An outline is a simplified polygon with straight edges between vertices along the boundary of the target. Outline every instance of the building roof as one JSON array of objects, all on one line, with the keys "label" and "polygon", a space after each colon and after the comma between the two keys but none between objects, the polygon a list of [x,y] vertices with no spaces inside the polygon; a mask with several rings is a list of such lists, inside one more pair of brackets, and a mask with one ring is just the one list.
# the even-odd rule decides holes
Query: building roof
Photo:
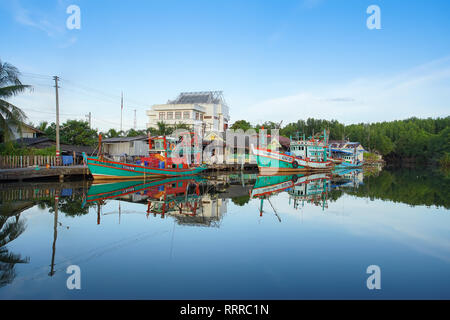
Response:
[{"label": "building roof", "polygon": [[223,91],[205,91],[203,92],[184,92],[180,93],[176,99],[171,101],[169,99],[168,104],[193,104],[197,103],[220,104],[224,104]]},{"label": "building roof", "polygon": [[30,129],[33,131],[35,131],[37,133],[44,134],[44,132],[32,126],[25,123],[22,123],[21,125]]},{"label": "building roof", "polygon": [[14,141],[17,143],[24,146],[31,147],[34,145],[39,144],[45,142],[52,141],[50,138],[46,137],[39,137],[35,138],[20,138]]},{"label": "building roof", "polygon": [[103,140],[103,143],[115,143],[128,142],[142,140],[146,140],[148,139],[147,135],[138,135],[140,136],[128,137],[120,137],[108,138]]},{"label": "building roof", "polygon": [[[21,138],[16,140],[15,142],[23,146],[41,149],[57,145],[55,141],[47,137],[38,137],[36,138]],[[85,152],[90,154],[94,151],[94,147],[90,146],[82,146],[72,145],[61,143],[60,146],[61,152],[73,152],[80,153]]]},{"label": "building roof", "polygon": [[360,142],[353,142],[342,140],[331,140],[333,141],[329,141],[330,146],[334,148],[356,148],[361,145],[362,146]]}]

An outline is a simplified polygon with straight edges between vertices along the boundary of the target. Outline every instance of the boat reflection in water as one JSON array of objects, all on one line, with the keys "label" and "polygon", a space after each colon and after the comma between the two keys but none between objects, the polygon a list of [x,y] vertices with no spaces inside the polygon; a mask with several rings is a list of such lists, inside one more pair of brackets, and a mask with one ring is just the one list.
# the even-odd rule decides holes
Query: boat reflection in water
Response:
[{"label": "boat reflection in water", "polygon": [[267,176],[263,175],[259,176],[251,192],[251,197],[256,198],[261,200],[259,210],[262,217],[263,211],[264,200],[267,200],[280,221],[281,220],[275,208],[270,199],[270,197],[283,192],[287,192],[289,196],[289,203],[296,209],[302,208],[307,204],[311,204],[317,206],[321,206],[323,211],[328,208],[329,195],[333,189],[337,189],[351,187],[356,188],[363,183],[363,172],[359,169],[346,169],[327,172],[311,174],[295,175],[279,175]]},{"label": "boat reflection in water", "polygon": [[293,201],[294,208],[298,208],[300,204],[303,206],[307,203],[311,203],[322,206],[322,208],[327,208],[327,197],[330,189],[332,176],[331,173],[315,173],[317,174],[303,175],[289,175],[267,176],[259,176],[251,193],[251,198],[260,198],[260,216],[262,216],[263,210],[264,200],[268,201],[279,220],[281,220],[278,215],[274,206],[270,200],[270,197],[282,192],[287,192],[289,195],[289,202]]},{"label": "boat reflection in water", "polygon": [[91,185],[84,199],[84,205],[97,204],[97,223],[100,224],[102,212],[101,208],[109,200],[120,200],[118,210],[107,214],[119,214],[119,222],[121,213],[120,201],[138,203],[146,205],[146,209],[137,212],[148,216],[164,218],[170,216],[174,218],[178,224],[204,226],[219,226],[222,218],[226,212],[229,199],[233,200],[242,198],[247,194],[247,199],[260,199],[260,215],[262,217],[264,200],[267,200],[280,221],[282,221],[269,197],[286,191],[289,195],[289,201],[296,209],[309,203],[320,206],[324,209],[328,208],[328,197],[331,189],[343,186],[354,186],[357,180],[357,170],[346,170],[341,172],[327,172],[310,174],[265,176],[261,175],[247,179],[253,185],[248,187],[242,176],[238,185],[234,184],[230,175],[225,180],[218,177],[210,180],[200,176],[176,177],[145,181],[121,181]]},{"label": "boat reflection in water", "polygon": [[[226,207],[227,199],[218,199],[211,191],[211,187],[207,180],[198,176],[192,176],[188,177],[176,177],[147,181],[122,181],[110,183],[94,184],[90,187],[85,199],[85,203],[97,203],[98,207],[97,213],[98,217],[98,224],[100,224],[101,207],[105,204],[107,200],[119,200],[137,203],[146,204],[147,208],[141,212],[146,214],[147,217],[151,216],[164,218],[167,216],[171,216],[175,218],[179,224],[207,226],[217,226],[222,216],[226,211]],[[121,214],[120,205],[117,214]]]}]

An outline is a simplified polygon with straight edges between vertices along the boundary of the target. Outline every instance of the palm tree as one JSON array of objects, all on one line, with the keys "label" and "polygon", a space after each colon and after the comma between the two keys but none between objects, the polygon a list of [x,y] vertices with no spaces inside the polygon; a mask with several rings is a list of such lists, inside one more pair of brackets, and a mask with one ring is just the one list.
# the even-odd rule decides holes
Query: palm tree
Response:
[{"label": "palm tree", "polygon": [[29,258],[24,259],[18,254],[11,253],[6,247],[7,244],[11,242],[17,238],[24,232],[25,228],[23,221],[16,218],[16,222],[8,221],[9,217],[1,215],[0,218],[0,287],[1,287],[12,282],[15,277],[15,264],[20,263],[29,263]]},{"label": "palm tree", "polygon": [[156,134],[159,135],[163,136],[165,135],[169,135],[173,132],[173,128],[169,127],[165,122],[161,121],[157,122],[158,129],[156,130]]},{"label": "palm tree", "polygon": [[41,131],[45,132],[48,127],[48,121],[41,121],[39,124],[38,129]]},{"label": "palm tree", "polygon": [[32,87],[28,85],[23,85],[19,79],[20,73],[16,67],[8,63],[3,63],[0,59],[0,133],[2,136],[4,141],[10,141],[13,135],[12,129],[13,127],[17,128],[20,133],[21,131],[21,124],[25,121],[26,117],[25,113],[19,108],[10,103],[5,100],[22,92],[26,89]]},{"label": "palm tree", "polygon": [[105,133],[104,132],[104,137],[107,138],[112,138],[119,137],[120,135],[120,130],[119,132],[112,128],[110,129]]}]

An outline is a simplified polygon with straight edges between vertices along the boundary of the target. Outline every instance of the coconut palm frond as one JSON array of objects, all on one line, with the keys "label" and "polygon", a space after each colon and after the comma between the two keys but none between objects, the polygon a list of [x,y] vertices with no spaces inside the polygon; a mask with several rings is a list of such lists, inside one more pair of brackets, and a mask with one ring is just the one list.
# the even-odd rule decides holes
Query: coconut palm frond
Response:
[{"label": "coconut palm frond", "polygon": [[29,258],[28,257],[24,258],[22,258],[20,254],[15,254],[7,251],[5,252],[0,253],[0,263],[7,264],[27,263],[29,262]]},{"label": "coconut palm frond", "polygon": [[11,221],[7,222],[7,219],[2,219],[0,226],[0,248],[19,237],[25,230],[25,224],[21,221],[13,222]]},{"label": "coconut palm frond", "polygon": [[24,122],[27,118],[25,114],[22,110],[8,102],[4,100],[0,99],[0,131],[3,135],[5,141],[10,141],[13,134],[12,128],[15,127],[20,134],[22,133],[22,126]]},{"label": "coconut palm frond", "polygon": [[26,121],[27,117],[23,111],[21,109],[14,105],[2,99],[0,99],[0,113],[4,113],[5,114],[7,119],[16,120],[23,122]]},{"label": "coconut palm frond", "polygon": [[22,84],[19,79],[20,73],[18,69],[14,66],[6,62],[4,64],[0,59],[0,86],[11,84],[21,85]]},{"label": "coconut palm frond", "polygon": [[16,95],[20,93],[21,93],[27,89],[29,89],[33,88],[29,85],[21,85],[23,84],[17,85],[18,84],[9,86],[1,87],[0,88],[0,97],[4,98],[8,98]]},{"label": "coconut palm frond", "polygon": [[19,78],[20,74],[19,69],[8,63],[3,63],[0,59],[0,132],[4,141],[10,141],[13,136],[13,128],[17,130],[21,135],[22,131],[22,125],[26,118],[25,114],[21,109],[6,101],[3,99],[9,98],[23,92],[25,89],[31,89],[31,86],[22,84]]}]

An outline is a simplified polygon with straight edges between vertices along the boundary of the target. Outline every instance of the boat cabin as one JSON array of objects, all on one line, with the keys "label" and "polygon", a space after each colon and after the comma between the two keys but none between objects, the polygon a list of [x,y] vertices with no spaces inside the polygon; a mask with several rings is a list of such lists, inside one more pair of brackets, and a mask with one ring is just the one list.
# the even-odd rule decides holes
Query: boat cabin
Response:
[{"label": "boat cabin", "polygon": [[290,150],[290,154],[302,159],[306,159],[317,162],[327,161],[327,154],[328,150],[327,141],[327,136],[325,131],[324,134],[321,136],[316,135],[307,139],[306,140],[304,135],[302,139],[294,140],[291,137]]}]

